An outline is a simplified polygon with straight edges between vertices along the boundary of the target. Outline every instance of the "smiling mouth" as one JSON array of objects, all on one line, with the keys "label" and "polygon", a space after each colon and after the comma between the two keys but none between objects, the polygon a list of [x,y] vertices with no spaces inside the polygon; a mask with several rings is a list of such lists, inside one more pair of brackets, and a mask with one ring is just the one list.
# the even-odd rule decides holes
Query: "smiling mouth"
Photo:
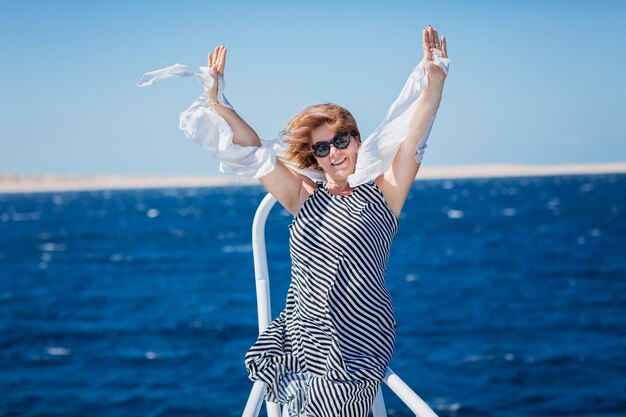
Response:
[{"label": "smiling mouth", "polygon": [[336,163],[331,163],[332,166],[337,166],[343,163],[347,158],[344,158],[344,159]]}]

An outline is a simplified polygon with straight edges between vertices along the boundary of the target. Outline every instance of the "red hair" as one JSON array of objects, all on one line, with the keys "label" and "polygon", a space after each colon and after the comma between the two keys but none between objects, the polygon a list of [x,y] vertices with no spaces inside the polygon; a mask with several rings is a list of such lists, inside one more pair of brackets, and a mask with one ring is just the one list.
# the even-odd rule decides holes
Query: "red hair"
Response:
[{"label": "red hair", "polygon": [[327,123],[331,129],[336,133],[343,132],[347,132],[352,135],[355,139],[360,141],[360,134],[355,120],[351,113],[346,109],[336,104],[328,103],[326,104],[317,104],[306,107],[289,121],[283,133],[285,142],[290,144],[286,152],[289,159],[297,164],[298,168],[301,169],[312,167],[320,169],[311,148],[313,139],[311,135],[313,130]]}]

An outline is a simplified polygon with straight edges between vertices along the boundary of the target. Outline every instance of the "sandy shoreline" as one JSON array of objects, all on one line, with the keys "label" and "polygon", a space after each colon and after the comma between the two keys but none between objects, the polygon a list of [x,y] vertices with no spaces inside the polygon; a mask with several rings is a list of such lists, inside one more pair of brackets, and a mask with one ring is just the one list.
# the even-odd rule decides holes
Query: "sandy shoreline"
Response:
[{"label": "sandy shoreline", "polygon": [[[39,192],[100,190],[187,187],[202,187],[240,185],[256,185],[258,181],[237,181],[228,177],[130,177],[108,175],[96,176],[62,176],[45,174],[21,175],[6,173],[0,173],[0,193],[24,193]],[[485,178],[531,176],[600,174],[607,173],[626,173],[626,161],[617,163],[585,164],[545,165],[522,165],[508,164],[476,165],[445,167],[430,167],[426,166],[421,168],[416,180],[471,178]]]}]

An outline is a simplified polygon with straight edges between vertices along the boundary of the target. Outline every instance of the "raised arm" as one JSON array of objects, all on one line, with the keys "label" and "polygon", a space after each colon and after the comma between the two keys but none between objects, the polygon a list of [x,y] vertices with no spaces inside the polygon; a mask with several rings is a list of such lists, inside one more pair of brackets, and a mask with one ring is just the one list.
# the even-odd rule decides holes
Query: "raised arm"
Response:
[{"label": "raised arm", "polygon": [[[239,115],[236,111],[219,103],[218,98],[218,83],[215,82],[212,89],[205,88],[205,93],[209,100],[209,104],[217,114],[223,118],[229,125],[233,131],[233,143],[244,146],[261,146],[261,141],[258,135]],[[225,46],[221,45],[214,49],[214,57],[209,51],[208,58],[208,67],[215,81],[224,74],[225,62],[227,50]]]},{"label": "raised arm", "polygon": [[446,75],[442,69],[433,62],[434,53],[447,59],[447,47],[445,37],[439,38],[436,30],[430,26],[422,31],[422,45],[424,53],[423,64],[428,80],[428,85],[419,97],[415,110],[410,121],[407,135],[398,149],[390,168],[374,181],[380,188],[391,209],[398,217],[405,202],[410,188],[420,167],[420,163],[416,159],[416,151],[421,152],[425,146],[425,142],[440,103]]},{"label": "raised arm", "polygon": [[[315,186],[314,182],[302,175],[286,167],[280,160],[276,160],[274,169],[266,175],[259,179],[265,189],[277,199],[286,210],[295,215],[306,198],[312,193]],[[213,110],[227,122],[233,131],[233,143],[242,146],[261,146],[261,141],[257,133],[232,109],[218,102],[218,83],[214,82],[212,90],[204,89]],[[208,66],[214,79],[217,80],[219,76],[223,76],[227,49],[222,44],[214,49],[214,55],[208,53]]]}]

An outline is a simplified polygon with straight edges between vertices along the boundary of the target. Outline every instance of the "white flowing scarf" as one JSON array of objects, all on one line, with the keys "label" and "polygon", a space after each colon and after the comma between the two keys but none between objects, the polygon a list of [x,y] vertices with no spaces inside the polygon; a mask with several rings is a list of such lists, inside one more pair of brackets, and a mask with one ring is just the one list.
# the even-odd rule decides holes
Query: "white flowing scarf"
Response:
[{"label": "white flowing scarf", "polygon": [[[213,110],[208,101],[208,97],[203,93],[187,109],[180,113],[179,127],[189,139],[212,152],[220,162],[220,172],[245,178],[260,178],[271,172],[275,166],[277,158],[290,168],[316,181],[325,179],[324,172],[313,168],[298,169],[295,164],[286,157],[287,144],[279,138],[263,141],[261,146],[242,146],[233,143],[233,131],[226,121]],[[358,153],[355,171],[348,179],[350,186],[354,187],[375,179],[390,167],[398,148],[407,136],[410,121],[417,105],[418,98],[428,85],[428,79],[421,61],[413,70],[398,97],[389,108],[381,124],[363,141]],[[208,67],[200,67],[201,73],[194,73],[188,66],[176,64],[169,67],[146,73],[137,84],[141,87],[148,86],[159,80],[175,77],[191,77],[199,81],[204,88],[211,89],[215,81]],[[431,119],[418,145],[416,161],[420,163],[436,114]],[[234,109],[224,95],[225,83],[222,75],[218,79],[218,100],[222,105]],[[433,52],[433,62],[447,74],[450,60]]]}]

